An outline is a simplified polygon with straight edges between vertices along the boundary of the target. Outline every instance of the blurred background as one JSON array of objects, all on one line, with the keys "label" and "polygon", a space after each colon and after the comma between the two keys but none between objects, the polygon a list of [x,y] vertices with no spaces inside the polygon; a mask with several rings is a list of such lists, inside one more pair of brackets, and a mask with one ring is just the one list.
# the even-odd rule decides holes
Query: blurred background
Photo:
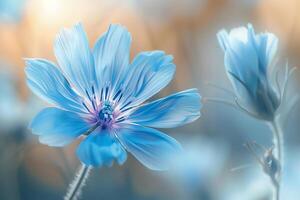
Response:
[{"label": "blurred background", "polygon": [[[84,24],[92,47],[96,40],[107,28],[110,23],[119,23],[125,25],[131,33],[133,38],[131,53],[132,58],[138,51],[160,49],[174,55],[177,68],[175,80],[156,97],[164,96],[173,92],[193,87],[198,88],[203,97],[229,98],[227,92],[211,87],[210,83],[232,89],[226,76],[223,61],[223,54],[217,42],[216,33],[223,28],[227,29],[252,23],[257,32],[266,31],[274,32],[279,38],[278,64],[283,66],[288,59],[290,66],[299,66],[300,60],[300,0],[164,0],[106,0],[0,0],[0,199],[14,200],[25,199],[34,200],[61,199],[80,164],[74,153],[78,141],[64,148],[51,148],[38,143],[37,137],[33,136],[27,128],[29,122],[38,111],[47,106],[30,92],[25,83],[23,57],[38,57],[54,60],[53,48],[52,44],[56,33],[63,27],[69,27],[80,21]],[[186,150],[186,157],[178,159],[169,172],[154,172],[147,169],[130,156],[123,166],[114,165],[110,168],[93,169],[87,184],[84,188],[81,199],[146,200],[271,200],[272,188],[269,178],[264,174],[254,158],[243,145],[249,141],[254,141],[266,147],[271,147],[272,135],[267,125],[251,118],[225,105],[208,102],[204,102],[201,118],[192,124],[180,128],[164,131],[177,139]],[[299,118],[300,108],[296,105],[285,119],[283,126],[285,133],[285,161],[282,194],[282,200],[298,200],[300,195],[300,157],[298,153],[300,149]],[[232,170],[241,166],[248,166],[238,170]]]}]

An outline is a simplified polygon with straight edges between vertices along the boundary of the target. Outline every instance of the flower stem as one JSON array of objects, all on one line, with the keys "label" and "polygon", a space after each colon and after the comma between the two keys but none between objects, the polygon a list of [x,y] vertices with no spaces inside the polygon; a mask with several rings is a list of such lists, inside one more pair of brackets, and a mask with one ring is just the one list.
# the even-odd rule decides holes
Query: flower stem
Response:
[{"label": "flower stem", "polygon": [[275,149],[277,153],[277,159],[280,165],[280,168],[278,172],[277,184],[274,184],[275,194],[274,193],[275,198],[273,199],[278,200],[280,199],[280,184],[282,175],[283,163],[283,132],[279,124],[275,118],[273,122],[271,122],[271,128],[273,132],[273,140]]},{"label": "flower stem", "polygon": [[276,187],[275,185],[275,198],[276,200],[280,200],[280,184],[279,183]]},{"label": "flower stem", "polygon": [[84,186],[87,179],[89,175],[89,173],[92,168],[83,164],[82,164],[81,168],[78,171],[76,175],[74,180],[73,181],[69,186],[68,191],[64,198],[66,200],[74,200],[78,199],[79,196],[83,187]]}]

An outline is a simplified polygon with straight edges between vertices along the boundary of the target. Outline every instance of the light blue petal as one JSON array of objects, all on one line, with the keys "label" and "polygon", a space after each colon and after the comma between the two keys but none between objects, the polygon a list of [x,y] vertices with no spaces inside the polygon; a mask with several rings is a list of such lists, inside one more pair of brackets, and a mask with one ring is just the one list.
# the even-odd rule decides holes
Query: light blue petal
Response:
[{"label": "light blue petal", "polygon": [[[116,87],[124,77],[126,75],[125,72],[129,65],[129,61],[131,40],[131,36],[129,32],[128,32],[126,28],[120,25],[110,25],[108,31],[101,36],[96,43],[93,52],[95,62],[95,66],[96,70],[95,70],[98,82],[101,87],[108,83],[112,84],[112,86]],[[116,90],[112,92],[117,92],[117,88]]]},{"label": "light blue petal", "polygon": [[128,98],[124,97],[122,103],[125,104],[130,103],[131,107],[142,103],[146,100],[154,95],[167,85],[172,79],[175,72],[175,66],[173,63],[173,56],[167,55],[162,51],[152,51],[150,52],[143,52],[138,54],[134,59],[127,74],[126,79],[123,83],[125,91],[124,94],[128,96]]},{"label": "light blue petal", "polygon": [[253,46],[249,44],[246,44],[238,40],[233,40],[230,46],[227,50],[225,54],[225,65],[227,70],[239,76],[243,80],[246,82],[256,82],[255,78],[252,77],[258,77],[259,71],[258,58],[255,50]]},{"label": "light blue petal", "polygon": [[128,120],[132,122],[140,125],[153,127],[160,128],[170,128],[180,126],[194,121],[200,117],[200,109],[201,107],[200,96],[197,89],[188,89],[190,90],[183,91],[169,96],[155,101],[141,106],[129,116]]},{"label": "light blue petal", "polygon": [[32,121],[29,127],[32,129],[33,134],[39,135],[39,139],[41,143],[46,144],[52,146],[60,147],[70,143],[80,135],[84,133],[89,129],[91,125],[86,122],[77,114],[71,112],[65,111],[55,108],[48,108],[41,110],[37,115]]},{"label": "light blue petal", "polygon": [[55,65],[49,61],[41,59],[27,59],[26,62],[26,66],[25,71],[27,78],[27,83],[30,89],[38,96],[50,103],[55,104],[62,108],[69,110],[70,111],[81,112],[85,111],[81,103],[82,102],[81,98],[73,91],[70,85],[66,79]]},{"label": "light blue petal", "polygon": [[237,40],[246,44],[249,43],[248,30],[246,27],[236,27],[238,28],[233,28],[229,33],[229,42],[230,44],[234,42],[234,40]]},{"label": "light blue petal", "polygon": [[267,68],[271,63],[277,51],[278,41],[278,39],[274,34],[270,33],[263,33],[256,35],[255,34],[252,24],[248,24],[248,28],[250,35],[251,33],[252,40],[256,48],[257,54],[259,58],[259,64],[260,70],[262,74],[267,75]]},{"label": "light blue petal", "polygon": [[229,76],[235,90],[238,98],[238,102],[243,105],[245,105],[242,107],[244,107],[248,110],[252,110],[253,114],[257,112],[257,107],[255,94],[256,90],[252,90],[254,89],[250,87],[243,81],[237,76],[233,74],[229,74],[228,76]]},{"label": "light blue petal", "polygon": [[88,92],[91,94],[92,90],[92,87],[96,87],[96,79],[95,75],[94,62],[92,54],[89,48],[88,40],[85,32],[83,29],[82,25],[79,23],[69,29],[63,29],[56,37],[54,44],[54,49],[56,58],[64,74],[69,81],[76,87],[77,91],[84,95]]},{"label": "light blue petal", "polygon": [[182,151],[181,145],[174,139],[157,130],[137,125],[133,124],[122,124],[120,130],[116,133],[117,137],[121,143],[126,149],[128,151],[134,155],[141,163],[150,169],[155,170],[166,170],[170,167],[171,161],[171,157],[178,153]]},{"label": "light blue petal", "polygon": [[223,29],[224,30],[219,31],[217,34],[217,38],[220,45],[223,51],[225,52],[227,48],[229,45],[229,37],[227,31]]},{"label": "light blue petal", "polygon": [[273,120],[274,114],[280,103],[280,100],[277,95],[272,86],[272,84],[269,80],[268,68],[273,60],[274,57],[277,50],[278,39],[272,33],[264,33],[256,35],[251,24],[247,27],[241,27],[234,29],[228,34],[223,30],[218,33],[218,37],[220,45],[225,53],[225,57],[224,61],[228,76],[234,88],[241,106],[249,112],[265,120]]},{"label": "light blue petal", "polygon": [[270,66],[268,65],[271,64],[271,63],[275,55],[276,55],[278,43],[278,39],[274,34],[270,33],[266,33],[261,36],[264,38],[264,42],[261,42],[263,43],[259,45],[260,47],[260,49],[261,55],[263,51],[266,54],[265,57],[264,61],[262,61],[262,64],[266,66]]},{"label": "light blue petal", "polygon": [[225,53],[225,64],[226,70],[231,72],[240,77],[244,81],[253,80],[252,76],[257,76],[259,72],[258,59],[257,54],[255,49],[255,45],[251,41],[252,34],[244,27],[240,27],[234,29],[230,31],[229,35],[225,30],[221,30],[217,35],[219,42],[220,46],[221,46]]},{"label": "light blue petal", "polygon": [[115,140],[114,136],[106,130],[101,130],[98,128],[80,143],[76,151],[78,157],[85,165],[98,167],[105,166],[112,166],[114,160],[116,160],[120,165],[124,163],[127,158],[127,154],[119,142]]},{"label": "light blue petal", "polygon": [[229,35],[223,30],[217,34],[220,45],[225,52],[225,56],[224,61],[228,76],[232,83],[234,88],[237,93],[241,90],[240,85],[232,76],[233,74],[246,84],[251,89],[256,89],[258,83],[259,73],[260,73],[259,68],[259,59],[257,54],[255,45],[252,41],[252,33],[244,27],[240,27],[232,30]]},{"label": "light blue petal", "polygon": [[[258,64],[256,69],[254,70],[248,68],[252,66],[251,63],[254,60],[243,59],[239,59],[243,57],[241,56],[235,56],[235,55],[232,51],[228,50],[225,54],[224,62],[227,70],[227,74],[237,94],[239,94],[242,89],[241,87],[245,86],[246,85],[248,89],[249,88],[248,92],[255,92],[259,80],[258,71],[257,73],[258,66]],[[245,85],[241,85],[236,79],[231,76],[234,75],[240,79]],[[257,61],[257,60],[256,56],[255,58],[251,58],[253,59]],[[243,97],[243,94],[239,95]]]}]

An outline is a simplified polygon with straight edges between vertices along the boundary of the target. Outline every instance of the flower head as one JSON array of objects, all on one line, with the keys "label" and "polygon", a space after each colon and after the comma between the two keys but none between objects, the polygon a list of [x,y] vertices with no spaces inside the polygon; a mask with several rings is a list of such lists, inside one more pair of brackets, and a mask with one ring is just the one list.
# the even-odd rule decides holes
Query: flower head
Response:
[{"label": "flower head", "polygon": [[257,117],[266,120],[272,120],[280,104],[280,93],[272,86],[272,82],[269,76],[270,68],[277,49],[278,38],[271,33],[267,33],[255,34],[253,28],[249,23],[248,28],[241,27],[231,30],[229,34],[224,30],[220,31],[217,35],[221,46],[225,54],[225,65],[226,71],[233,86],[237,97],[237,103],[242,106],[243,109]]},{"label": "flower head", "polygon": [[119,25],[111,25],[106,33],[99,38],[92,50],[90,50],[87,37],[80,23],[69,29],[62,30],[58,35],[54,44],[55,55],[59,66],[47,60],[41,59],[26,59],[26,67],[27,83],[33,92],[42,98],[56,106],[44,109],[34,118],[30,126],[34,134],[39,135],[40,142],[52,146],[63,146],[70,143],[75,139],[82,135],[86,137],[79,145],[76,152],[78,157],[84,164],[94,166],[110,166],[115,159],[119,164],[124,163],[127,157],[126,150],[131,153],[143,164],[151,169],[159,170],[168,169],[168,163],[166,159],[170,154],[175,153],[181,149],[180,144],[174,139],[157,130],[151,128],[168,128],[180,126],[196,120],[200,115],[200,95],[196,89],[186,90],[149,103],[143,103],[157,93],[170,82],[175,72],[175,67],[172,56],[168,55],[161,51],[140,52],[130,64],[129,57],[131,38],[130,33],[123,27]]}]

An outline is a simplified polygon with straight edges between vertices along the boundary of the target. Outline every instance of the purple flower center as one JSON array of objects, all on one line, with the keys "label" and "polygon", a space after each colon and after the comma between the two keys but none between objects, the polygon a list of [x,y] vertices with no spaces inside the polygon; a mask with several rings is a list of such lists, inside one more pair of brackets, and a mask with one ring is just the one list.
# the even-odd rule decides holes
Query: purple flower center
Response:
[{"label": "purple flower center", "polygon": [[127,118],[124,115],[124,113],[132,108],[127,106],[132,102],[130,101],[121,106],[120,101],[123,95],[120,89],[114,96],[110,96],[110,87],[107,86],[103,88],[102,87],[99,98],[96,94],[93,86],[92,89],[90,93],[86,90],[86,92],[87,98],[85,102],[82,102],[82,104],[85,108],[88,113],[91,114],[87,120],[92,123],[97,125],[97,126],[103,128],[101,129],[113,128],[113,125],[123,121]]},{"label": "purple flower center", "polygon": [[114,110],[110,103],[108,101],[104,101],[102,106],[99,112],[98,113],[98,122],[100,126],[104,129],[105,129],[112,126],[111,125],[115,122]]}]

